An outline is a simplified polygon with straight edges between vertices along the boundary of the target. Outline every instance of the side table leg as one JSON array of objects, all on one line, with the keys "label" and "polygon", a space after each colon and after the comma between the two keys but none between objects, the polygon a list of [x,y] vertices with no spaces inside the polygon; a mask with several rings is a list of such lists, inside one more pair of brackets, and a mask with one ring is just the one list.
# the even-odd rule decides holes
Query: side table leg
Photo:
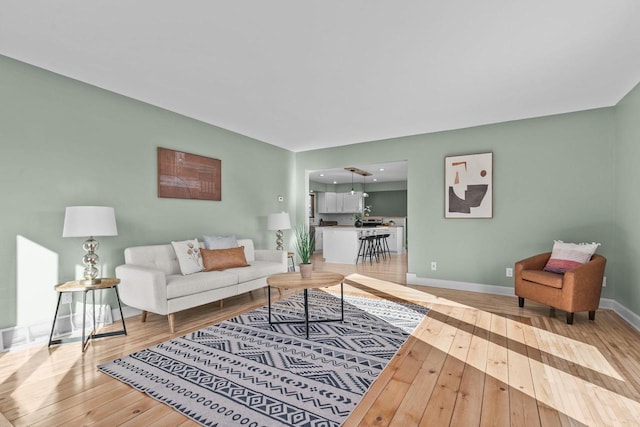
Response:
[{"label": "side table leg", "polygon": [[127,335],[126,327],[120,300],[119,293],[116,285],[115,287],[113,288],[115,292],[121,316],[122,325],[124,333],[124,335]]},{"label": "side table leg", "polygon": [[62,292],[59,292],[59,294],[56,308],[54,316],[49,340],[48,347],[50,347],[52,343],[52,338],[55,328],[57,317],[61,300]]},{"label": "side table leg", "polygon": [[309,314],[308,295],[308,291],[305,287],[304,292],[304,303],[305,317],[306,335],[306,339],[309,339]]},{"label": "side table leg", "polygon": [[83,293],[83,308],[82,329],[82,339],[81,343],[82,347],[82,352],[84,352],[86,347],[86,345],[88,342],[88,337],[86,343],[85,340],[85,332],[86,324],[85,326],[86,318],[86,296],[88,291],[85,290]]}]

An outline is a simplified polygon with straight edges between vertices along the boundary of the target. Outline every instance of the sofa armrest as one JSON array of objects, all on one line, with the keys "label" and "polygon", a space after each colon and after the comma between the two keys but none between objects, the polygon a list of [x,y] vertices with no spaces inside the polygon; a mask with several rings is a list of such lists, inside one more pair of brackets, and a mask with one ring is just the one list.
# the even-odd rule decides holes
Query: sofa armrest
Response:
[{"label": "sofa armrest", "polygon": [[285,271],[287,270],[287,261],[288,253],[287,251],[273,250],[255,250],[255,256],[256,260],[266,261],[273,262],[278,262],[283,264]]},{"label": "sofa armrest", "polygon": [[518,277],[523,270],[542,270],[551,256],[551,252],[547,252],[530,257],[516,262],[515,265],[515,273]]},{"label": "sofa armrest", "polygon": [[164,272],[156,268],[145,266],[129,264],[125,264],[116,267],[115,271],[116,275],[121,281],[118,288],[121,299],[127,305],[142,310],[164,315],[168,314],[167,301],[166,276]]}]

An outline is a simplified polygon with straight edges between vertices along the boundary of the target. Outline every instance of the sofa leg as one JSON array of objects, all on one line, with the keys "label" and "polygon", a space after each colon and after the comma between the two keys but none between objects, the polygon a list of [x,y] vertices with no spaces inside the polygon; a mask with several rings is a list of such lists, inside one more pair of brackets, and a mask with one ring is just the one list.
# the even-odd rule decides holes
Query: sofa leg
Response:
[{"label": "sofa leg", "polygon": [[522,297],[518,297],[518,304],[520,308],[524,307],[524,298]]},{"label": "sofa leg", "polygon": [[589,320],[593,321],[595,320],[595,316],[596,312],[594,311],[589,311]]},{"label": "sofa leg", "polygon": [[572,312],[567,312],[567,318],[566,320],[567,324],[573,324],[574,317],[574,313]]},{"label": "sofa leg", "polygon": [[141,317],[141,321],[142,323],[146,322],[148,312],[146,311],[142,311]]},{"label": "sofa leg", "polygon": [[220,301],[220,309],[222,309],[224,305],[224,301],[222,298]]},{"label": "sofa leg", "polygon": [[168,315],[169,329],[171,334],[173,334],[175,331],[175,313],[171,313],[169,314]]}]

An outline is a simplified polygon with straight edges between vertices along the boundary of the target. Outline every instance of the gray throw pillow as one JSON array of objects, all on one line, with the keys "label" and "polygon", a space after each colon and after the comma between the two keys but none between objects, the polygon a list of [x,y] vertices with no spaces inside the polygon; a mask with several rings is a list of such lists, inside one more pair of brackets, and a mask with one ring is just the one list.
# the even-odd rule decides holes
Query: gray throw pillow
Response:
[{"label": "gray throw pillow", "polygon": [[203,236],[206,249],[225,249],[234,248],[238,247],[237,239],[235,235],[225,236],[207,236]]}]

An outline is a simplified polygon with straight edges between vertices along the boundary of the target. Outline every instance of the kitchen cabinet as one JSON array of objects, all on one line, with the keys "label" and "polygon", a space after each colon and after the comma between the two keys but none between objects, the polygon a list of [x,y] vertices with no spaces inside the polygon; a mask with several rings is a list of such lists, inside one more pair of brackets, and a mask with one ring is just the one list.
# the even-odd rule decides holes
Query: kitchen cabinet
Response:
[{"label": "kitchen cabinet", "polygon": [[317,194],[317,205],[318,213],[362,213],[362,192],[355,192],[353,195],[349,192],[345,193],[325,192],[321,192]]},{"label": "kitchen cabinet", "polygon": [[349,191],[348,193],[340,193],[343,195],[342,212],[345,213],[358,213],[362,212],[363,203],[362,192],[356,192],[352,195]]},{"label": "kitchen cabinet", "polygon": [[323,228],[321,227],[315,227],[315,251],[322,251],[323,249]]},{"label": "kitchen cabinet", "polygon": [[404,227],[389,227],[388,232],[389,236],[387,240],[388,245],[391,252],[395,252],[399,254],[405,252],[404,243]]},{"label": "kitchen cabinet", "polygon": [[337,193],[333,192],[322,192],[317,194],[318,209],[317,207],[319,213],[338,213],[337,198]]}]

